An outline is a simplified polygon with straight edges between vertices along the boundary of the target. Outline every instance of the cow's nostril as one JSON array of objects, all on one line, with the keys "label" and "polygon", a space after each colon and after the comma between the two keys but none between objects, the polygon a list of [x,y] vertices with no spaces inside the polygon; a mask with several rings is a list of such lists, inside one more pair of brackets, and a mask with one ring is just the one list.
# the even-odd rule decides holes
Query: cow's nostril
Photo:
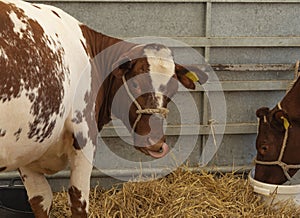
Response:
[{"label": "cow's nostril", "polygon": [[270,146],[268,145],[261,145],[258,150],[258,152],[262,155],[266,155],[269,151]]},{"label": "cow's nostril", "polygon": [[163,152],[163,148],[161,147],[158,152],[161,153]]}]

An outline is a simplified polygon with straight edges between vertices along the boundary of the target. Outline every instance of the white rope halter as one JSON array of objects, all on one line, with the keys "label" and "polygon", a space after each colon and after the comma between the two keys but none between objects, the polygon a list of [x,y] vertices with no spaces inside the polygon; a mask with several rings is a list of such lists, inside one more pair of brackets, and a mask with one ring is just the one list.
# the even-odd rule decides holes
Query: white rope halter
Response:
[{"label": "white rope halter", "polygon": [[137,117],[132,127],[132,133],[134,133],[136,127],[138,122],[139,122],[142,117],[143,114],[161,114],[164,118],[169,112],[170,111],[166,108],[156,108],[152,109],[152,108],[143,109],[141,106],[134,97],[130,91],[126,80],[125,75],[123,75],[122,78],[123,83],[128,95],[133,102],[137,108],[136,112],[138,116]]},{"label": "white rope halter", "polygon": [[[266,165],[277,165],[281,167],[283,171],[284,174],[289,181],[292,181],[292,177],[289,175],[288,170],[291,169],[300,169],[300,164],[292,165],[294,164],[288,164],[283,161],[282,160],[286,146],[288,137],[288,131],[291,127],[290,125],[287,127],[285,127],[285,132],[283,141],[280,153],[277,161],[260,161],[255,158],[254,161],[255,164]],[[280,102],[277,105],[280,110],[282,110],[282,108]]]}]

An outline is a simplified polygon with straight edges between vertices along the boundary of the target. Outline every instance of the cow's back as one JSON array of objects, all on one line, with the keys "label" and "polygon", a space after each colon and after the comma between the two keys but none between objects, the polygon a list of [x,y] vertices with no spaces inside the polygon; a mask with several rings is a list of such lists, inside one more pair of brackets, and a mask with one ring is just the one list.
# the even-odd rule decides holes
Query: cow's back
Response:
[{"label": "cow's back", "polygon": [[10,169],[26,164],[37,159],[63,136],[65,131],[70,131],[66,125],[72,111],[72,104],[75,91],[79,78],[88,65],[88,58],[82,45],[84,41],[78,22],[73,18],[59,9],[50,6],[30,4],[22,1],[0,1],[0,121],[0,167],[4,166]]}]

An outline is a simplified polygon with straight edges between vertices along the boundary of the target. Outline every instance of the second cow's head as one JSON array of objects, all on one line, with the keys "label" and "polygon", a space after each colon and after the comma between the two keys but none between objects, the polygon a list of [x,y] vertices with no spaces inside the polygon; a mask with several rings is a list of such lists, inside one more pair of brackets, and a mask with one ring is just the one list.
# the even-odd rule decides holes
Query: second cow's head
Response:
[{"label": "second cow's head", "polygon": [[[298,171],[298,167],[294,168],[288,168],[284,169],[280,166],[279,161],[281,164],[294,165],[299,165],[299,136],[300,128],[298,124],[299,122],[297,117],[292,115],[296,113],[289,113],[285,110],[280,108],[282,106],[277,106],[270,110],[268,107],[263,107],[257,110],[256,114],[259,119],[258,135],[256,141],[256,147],[257,151],[255,173],[255,179],[264,182],[272,184],[282,184],[288,180],[287,174],[290,178]],[[286,171],[286,176],[284,171]]]},{"label": "second cow's head", "polygon": [[[158,158],[165,156],[169,152],[169,147],[166,143],[166,139],[164,134],[163,127],[164,116],[167,112],[166,108],[172,97],[178,90],[178,81],[185,87],[189,89],[195,89],[195,80],[202,84],[206,82],[208,78],[202,66],[185,66],[179,65],[174,62],[174,58],[170,49],[164,46],[155,44],[135,47],[121,56],[113,66],[114,70],[113,73],[115,80],[111,89],[114,96],[113,102],[117,102],[117,106],[113,104],[112,108],[112,112],[117,118],[121,119],[126,126],[133,134],[135,148],[153,157]],[[139,115],[139,107],[147,111]]]}]

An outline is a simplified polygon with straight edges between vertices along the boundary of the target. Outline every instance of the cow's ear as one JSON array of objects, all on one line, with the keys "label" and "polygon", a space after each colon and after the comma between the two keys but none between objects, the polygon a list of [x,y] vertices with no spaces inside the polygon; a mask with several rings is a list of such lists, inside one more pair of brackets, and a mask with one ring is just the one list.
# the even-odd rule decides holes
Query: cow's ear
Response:
[{"label": "cow's ear", "polygon": [[269,112],[270,111],[268,107],[261,107],[263,108],[259,108],[256,112],[256,116],[261,119],[262,118],[265,116],[267,116]]},{"label": "cow's ear", "polygon": [[117,78],[121,78],[125,73],[132,69],[133,65],[136,63],[136,59],[140,57],[142,53],[141,52],[144,45],[136,45],[126,52],[120,55],[120,57],[112,64],[112,68],[113,72],[112,72]]},{"label": "cow's ear", "polygon": [[275,111],[273,115],[274,119],[278,123],[286,129],[288,129],[290,125],[290,123],[288,115],[286,112],[280,109],[279,109]]},{"label": "cow's ear", "polygon": [[113,64],[112,68],[114,69],[112,73],[116,78],[120,78],[125,74],[132,69],[133,63],[134,61],[131,60],[127,57],[123,57],[123,58],[118,60]]},{"label": "cow's ear", "polygon": [[186,88],[191,89],[195,89],[195,82],[200,82],[198,83],[203,84],[208,80],[208,76],[205,72],[206,70],[206,66],[204,65],[182,65],[176,64],[175,67],[175,71],[178,79]]}]

